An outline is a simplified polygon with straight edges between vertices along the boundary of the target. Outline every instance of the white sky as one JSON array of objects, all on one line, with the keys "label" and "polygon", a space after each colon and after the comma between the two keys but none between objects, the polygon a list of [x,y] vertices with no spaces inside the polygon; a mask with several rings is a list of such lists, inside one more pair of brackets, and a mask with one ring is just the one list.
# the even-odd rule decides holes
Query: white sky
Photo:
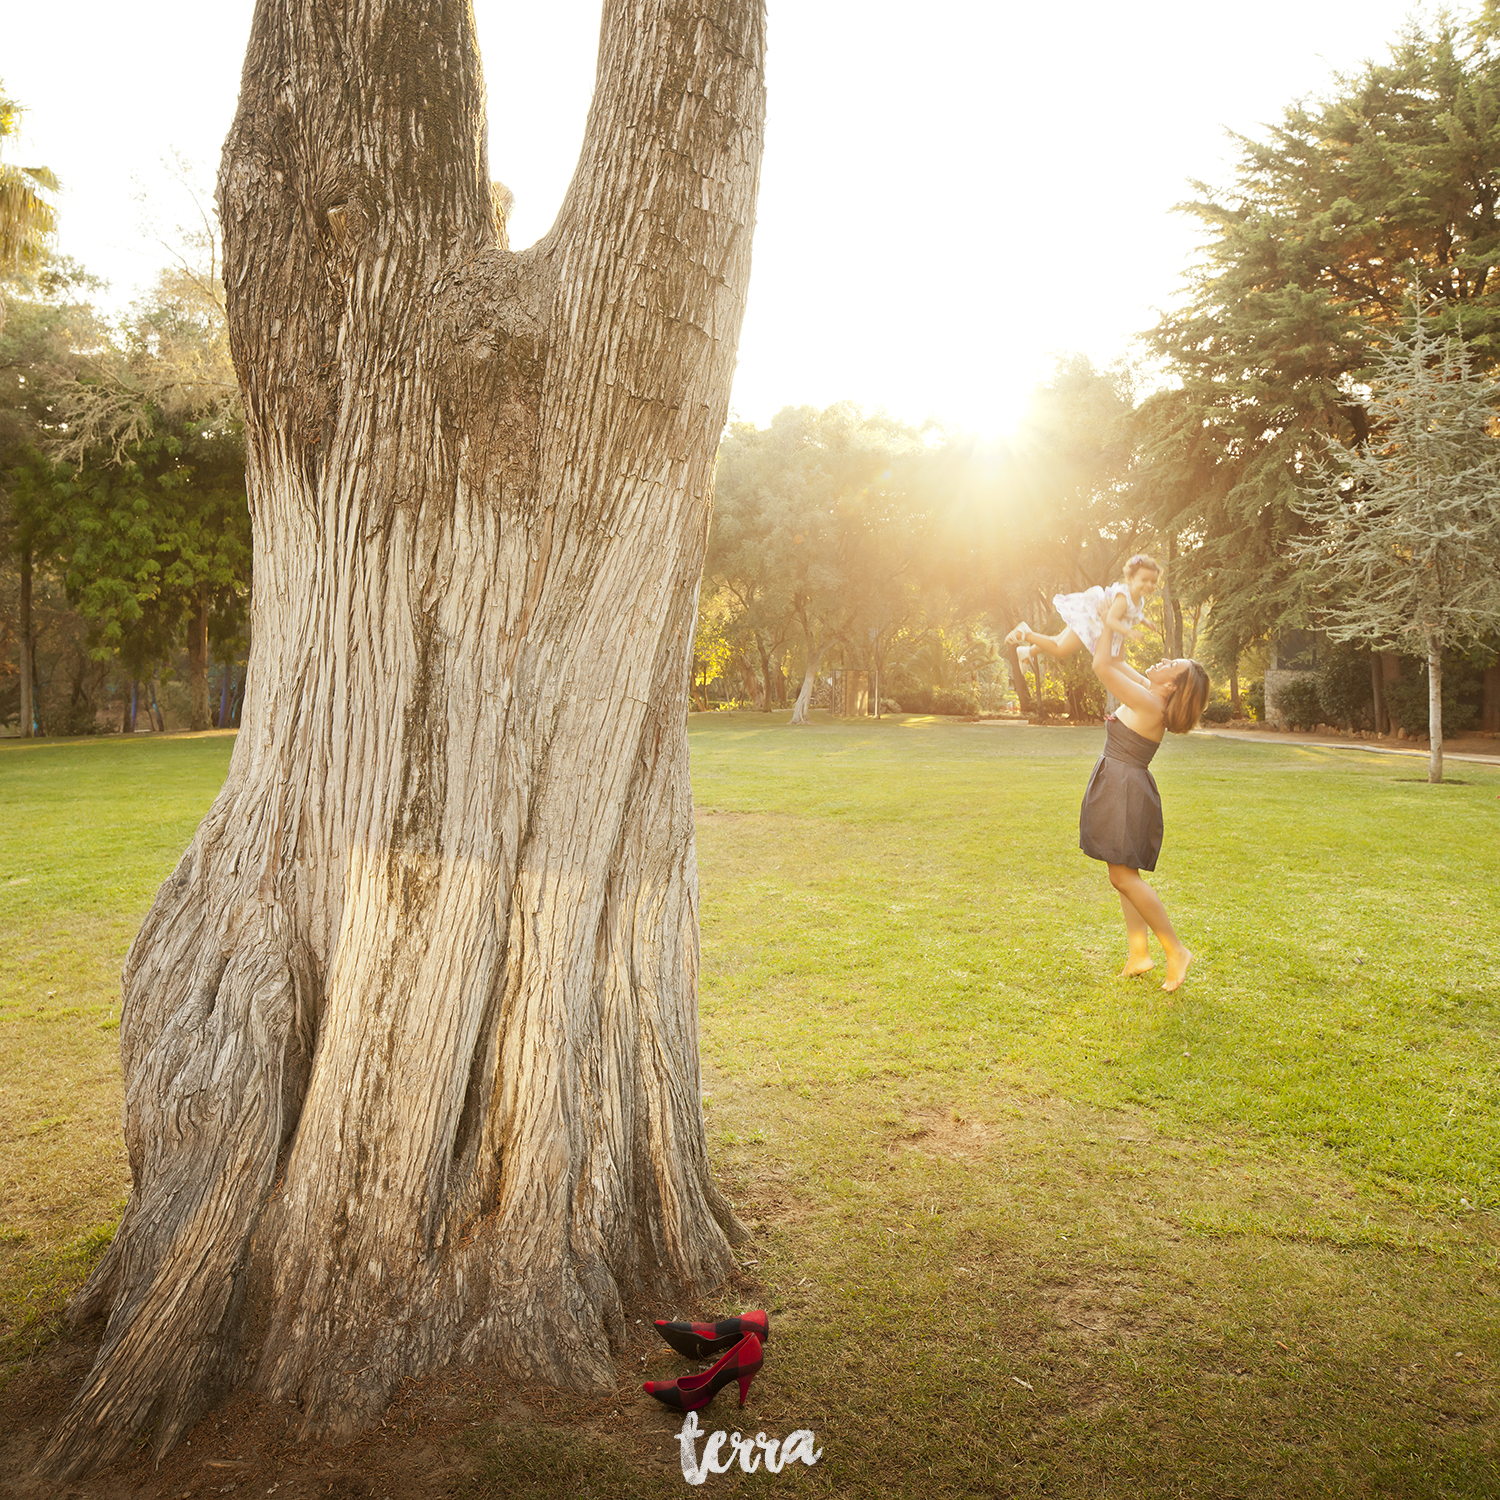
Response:
[{"label": "white sky", "polygon": [[[1253,132],[1297,96],[1322,94],[1332,73],[1383,55],[1415,7],[1407,0],[1259,0],[1253,7],[1202,0],[1077,0],[1072,4],[945,0],[769,0],[768,130],[750,296],[732,405],[737,415],[763,424],[781,405],[851,400],[916,422],[930,415],[981,432],[1006,428],[1057,352],[1078,349],[1107,364],[1172,301],[1195,242],[1190,222],[1170,212],[1192,178],[1223,179],[1231,152],[1224,129]],[[48,165],[62,177],[61,247],[107,278],[122,305],[152,280],[165,255],[144,231],[140,190],[161,222],[182,222],[193,209],[160,168],[173,149],[200,163],[210,184],[234,107],[253,0],[156,0],[151,6],[76,0],[57,10],[32,0],[5,0],[0,80],[29,111],[14,162]],[[491,172],[516,191],[511,243],[521,247],[544,232],[561,201],[578,149],[592,83],[600,0],[474,0],[490,98]]]}]

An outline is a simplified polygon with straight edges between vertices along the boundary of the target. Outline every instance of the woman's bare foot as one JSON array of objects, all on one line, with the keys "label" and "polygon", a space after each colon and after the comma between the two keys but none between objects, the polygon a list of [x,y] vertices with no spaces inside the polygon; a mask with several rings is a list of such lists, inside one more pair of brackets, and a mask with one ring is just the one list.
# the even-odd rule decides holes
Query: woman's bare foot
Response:
[{"label": "woman's bare foot", "polygon": [[1128,978],[1137,977],[1154,968],[1154,961],[1148,956],[1131,956],[1127,960],[1118,977]]},{"label": "woman's bare foot", "polygon": [[1185,978],[1193,958],[1192,952],[1183,946],[1168,954],[1167,965],[1167,977],[1161,987],[1164,991],[1171,992],[1176,990]]}]

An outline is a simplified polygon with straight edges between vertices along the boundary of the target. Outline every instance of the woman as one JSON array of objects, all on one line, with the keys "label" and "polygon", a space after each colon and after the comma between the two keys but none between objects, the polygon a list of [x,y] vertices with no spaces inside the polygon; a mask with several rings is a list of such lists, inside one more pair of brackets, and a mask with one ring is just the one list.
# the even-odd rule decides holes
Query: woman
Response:
[{"label": "woman", "polygon": [[1106,862],[1111,883],[1119,894],[1128,936],[1129,952],[1121,977],[1138,976],[1154,967],[1148,948],[1148,929],[1156,934],[1166,953],[1167,975],[1161,989],[1172,993],[1182,984],[1193,955],[1179,939],[1156,892],[1141,877],[1140,870],[1154,870],[1163,837],[1160,795],[1148,767],[1167,729],[1184,734],[1196,726],[1208,697],[1209,683],[1204,667],[1192,660],[1162,660],[1143,674],[1110,652],[1111,632],[1103,631],[1093,655],[1093,670],[1121,705],[1107,721],[1106,747],[1090,778],[1080,812],[1080,848],[1091,857]]}]

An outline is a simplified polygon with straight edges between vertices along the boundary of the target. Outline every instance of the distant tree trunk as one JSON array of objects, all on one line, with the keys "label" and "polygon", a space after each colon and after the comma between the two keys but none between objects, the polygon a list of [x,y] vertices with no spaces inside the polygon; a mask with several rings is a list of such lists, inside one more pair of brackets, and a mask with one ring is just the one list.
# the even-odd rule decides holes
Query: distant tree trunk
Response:
[{"label": "distant tree trunk", "polygon": [[1377,733],[1386,733],[1389,728],[1389,719],[1385,696],[1383,663],[1380,653],[1371,651],[1371,679],[1374,728]]},{"label": "distant tree trunk", "polygon": [[208,599],[205,592],[199,596],[189,621],[187,645],[188,653],[190,705],[190,729],[205,730],[210,727],[209,655],[208,634]]},{"label": "distant tree trunk", "polygon": [[1015,645],[1006,644],[1002,646],[1009,668],[1012,683],[1016,691],[1020,712],[1028,715],[1033,712],[1032,695]]},{"label": "distant tree trunk", "polygon": [[157,676],[154,671],[152,676],[148,681],[149,710],[155,732],[164,733],[166,729],[163,712],[160,708],[156,688]]},{"label": "distant tree trunk", "polygon": [[1237,658],[1230,673],[1230,693],[1231,717],[1237,720],[1243,717],[1240,694]]},{"label": "distant tree trunk", "polygon": [[1500,661],[1485,669],[1481,726],[1486,733],[1500,733]]},{"label": "distant tree trunk", "polygon": [[1430,631],[1427,637],[1429,684],[1429,730],[1430,744],[1429,783],[1440,783],[1443,778],[1443,739],[1441,694],[1442,682],[1442,647],[1438,636]]},{"label": "distant tree trunk", "polygon": [[217,727],[222,729],[228,726],[230,703],[231,669],[232,663],[225,661],[223,665],[223,672],[219,707],[217,719]]},{"label": "distant tree trunk", "polygon": [[760,661],[764,691],[760,706],[761,712],[768,713],[772,710],[773,696],[772,668],[770,658],[759,631],[753,631],[753,635]]},{"label": "distant tree trunk", "polygon": [[1162,577],[1161,587],[1167,648],[1173,658],[1182,658],[1184,654],[1184,625],[1182,612],[1172,581],[1172,570],[1175,557],[1175,534],[1169,534],[1166,539],[1165,570]]},{"label": "distant tree trunk", "polygon": [[815,652],[810,646],[807,657],[807,663],[803,681],[793,707],[790,723],[795,725],[809,723],[808,717],[812,693],[818,669],[821,663],[826,648],[818,648]]},{"label": "distant tree trunk", "polygon": [[20,693],[19,724],[21,738],[33,737],[36,717],[35,704],[35,649],[32,604],[33,598],[32,553],[28,542],[20,547],[19,650],[19,689]]},{"label": "distant tree trunk", "polygon": [[1390,711],[1390,703],[1387,684],[1400,679],[1401,671],[1401,657],[1395,652],[1380,652],[1382,686],[1382,701],[1385,713],[1384,732],[1391,733],[1393,726]]},{"label": "distant tree trunk", "polygon": [[716,444],[723,428],[748,275],[764,116],[762,0],[605,0],[595,94],[578,167],[556,225],[525,253],[505,249],[492,195],[469,1],[259,0],[219,185],[230,337],[244,397],[256,571],[245,717],[224,788],[153,907],[127,958],[121,1039],[132,1194],[116,1239],[74,1304],[74,1317],[109,1316],[97,1362],[52,1440],[47,1462],[60,1475],[115,1458],[145,1433],[164,1451],[220,1392],[241,1384],[300,1411],[302,1434],[348,1437],[377,1419],[398,1383],[454,1362],[495,1364],[523,1382],[612,1390],[627,1304],[640,1296],[682,1304],[727,1281],[740,1226],[710,1177],[696,1036],[697,886],[686,733],[693,632]]}]

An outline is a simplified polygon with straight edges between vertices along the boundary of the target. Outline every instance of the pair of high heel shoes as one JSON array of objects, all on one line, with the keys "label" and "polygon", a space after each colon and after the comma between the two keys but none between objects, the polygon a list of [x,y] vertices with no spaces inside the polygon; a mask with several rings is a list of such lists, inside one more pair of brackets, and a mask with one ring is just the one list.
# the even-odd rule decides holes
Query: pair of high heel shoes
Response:
[{"label": "pair of high heel shoes", "polygon": [[769,1317],[764,1310],[750,1310],[737,1317],[706,1323],[655,1321],[656,1330],[676,1350],[689,1359],[702,1361],[723,1354],[709,1370],[670,1381],[644,1381],[643,1389],[667,1407],[686,1413],[701,1409],[730,1381],[738,1381],[742,1409],[751,1384],[763,1365],[763,1344],[769,1341]]}]

